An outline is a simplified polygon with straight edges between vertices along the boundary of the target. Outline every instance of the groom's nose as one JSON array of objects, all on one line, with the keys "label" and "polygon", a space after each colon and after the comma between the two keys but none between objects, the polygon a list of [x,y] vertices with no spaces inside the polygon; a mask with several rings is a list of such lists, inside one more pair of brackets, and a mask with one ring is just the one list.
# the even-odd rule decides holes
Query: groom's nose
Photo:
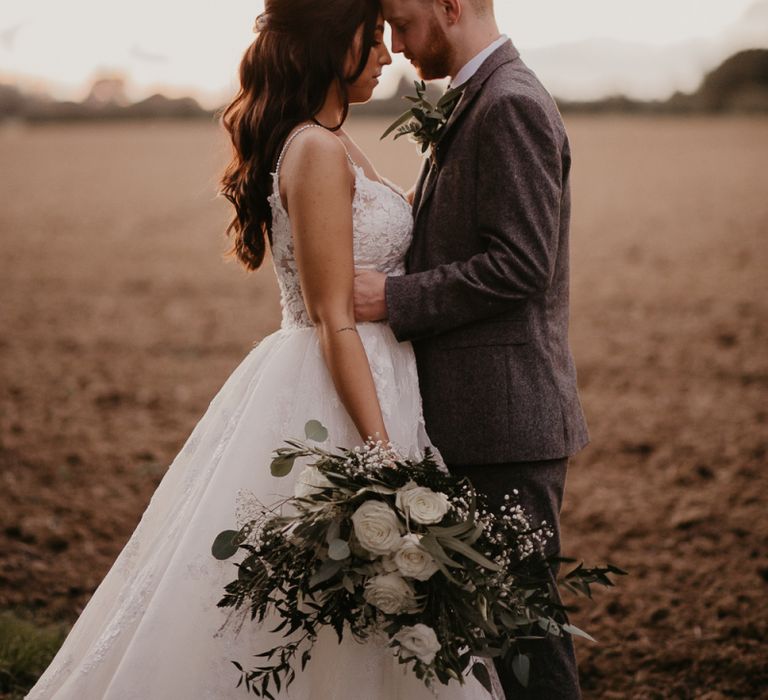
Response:
[{"label": "groom's nose", "polygon": [[392,28],[391,38],[392,48],[392,53],[403,53],[405,49],[405,46],[400,37],[398,31],[394,28]]}]

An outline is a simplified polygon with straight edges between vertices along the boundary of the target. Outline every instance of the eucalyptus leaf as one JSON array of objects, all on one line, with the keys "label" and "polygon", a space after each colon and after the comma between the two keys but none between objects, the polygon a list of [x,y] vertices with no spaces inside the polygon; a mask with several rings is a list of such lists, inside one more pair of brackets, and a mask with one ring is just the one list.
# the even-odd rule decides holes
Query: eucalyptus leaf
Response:
[{"label": "eucalyptus leaf", "polygon": [[429,532],[439,537],[458,536],[466,533],[473,529],[474,523],[469,521],[465,521],[455,525],[446,527],[442,526],[429,526],[428,528]]},{"label": "eucalyptus leaf", "polygon": [[273,477],[283,477],[288,475],[293,468],[297,455],[279,455],[273,459],[271,463],[270,470]]},{"label": "eucalyptus leaf", "polygon": [[316,420],[309,420],[305,426],[305,434],[307,439],[317,442],[325,442],[328,438],[328,432],[324,425]]},{"label": "eucalyptus leaf", "polygon": [[330,558],[335,561],[342,561],[348,558],[351,554],[350,548],[347,542],[341,539],[334,539],[329,544],[328,554]]},{"label": "eucalyptus leaf", "polygon": [[[412,113],[410,109],[399,116],[385,131],[380,138],[380,141],[387,137],[390,133],[407,122],[413,117]],[[415,101],[417,100],[413,98]]]},{"label": "eucalyptus leaf", "polygon": [[342,567],[342,563],[339,561],[330,560],[330,559],[323,563],[319,569],[311,576],[309,583],[311,589],[330,579],[337,574]]},{"label": "eucalyptus leaf", "polygon": [[444,538],[438,538],[439,543],[444,547],[451,549],[474,561],[476,563],[492,571],[499,571],[501,567],[484,556],[462,541],[452,537],[446,537]]},{"label": "eucalyptus leaf", "polygon": [[530,670],[530,658],[524,654],[518,654],[513,658],[512,665],[512,669],[515,676],[523,687],[527,687],[529,682]]},{"label": "eucalyptus leaf", "polygon": [[472,673],[476,679],[480,682],[490,695],[493,691],[489,672],[485,664],[481,662],[476,662],[472,667]]},{"label": "eucalyptus leaf", "polygon": [[562,630],[569,633],[574,636],[578,636],[593,642],[598,642],[593,637],[586,632],[582,630],[574,625],[566,623],[561,625]]},{"label": "eucalyptus leaf", "polygon": [[376,493],[382,495],[391,495],[395,494],[398,490],[376,484],[371,486],[370,486],[359,489],[356,493],[356,495],[362,495],[363,493],[370,492]]},{"label": "eucalyptus leaf", "polygon": [[458,100],[464,89],[460,86],[459,87],[453,88],[445,92],[438,101],[437,107],[441,108],[450,103],[451,101]]},{"label": "eucalyptus leaf", "polygon": [[559,625],[555,621],[550,618],[539,618],[537,622],[539,626],[549,635],[558,636],[562,636],[561,630]]},{"label": "eucalyptus leaf", "polygon": [[225,530],[217,535],[213,543],[211,551],[213,556],[217,559],[222,561],[228,559],[238,552],[239,547],[236,541],[239,532],[234,530]]},{"label": "eucalyptus leaf", "polygon": [[448,556],[443,548],[435,537],[431,535],[424,535],[420,540],[419,545],[433,556],[439,563],[456,568],[461,569],[465,567],[461,563],[456,561]]},{"label": "eucalyptus leaf", "polygon": [[466,543],[470,545],[475,543],[482,535],[484,531],[483,526],[477,525],[467,536],[462,538]]},{"label": "eucalyptus leaf", "polygon": [[484,596],[478,596],[476,599],[476,605],[484,620],[488,620],[487,602]]},{"label": "eucalyptus leaf", "polygon": [[340,535],[341,529],[341,525],[340,520],[337,519],[332,521],[328,528],[326,535],[326,541],[329,545],[333,541],[338,539]]}]

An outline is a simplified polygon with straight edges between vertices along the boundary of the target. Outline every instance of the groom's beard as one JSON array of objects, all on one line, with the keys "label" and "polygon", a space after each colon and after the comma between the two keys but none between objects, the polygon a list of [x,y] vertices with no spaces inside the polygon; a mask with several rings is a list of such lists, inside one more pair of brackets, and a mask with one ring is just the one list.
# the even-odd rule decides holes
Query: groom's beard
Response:
[{"label": "groom's beard", "polygon": [[414,59],[417,71],[422,79],[429,80],[444,78],[450,74],[453,59],[454,51],[437,19],[433,17],[430,22],[429,30],[425,49],[421,54],[411,56],[412,63]]}]

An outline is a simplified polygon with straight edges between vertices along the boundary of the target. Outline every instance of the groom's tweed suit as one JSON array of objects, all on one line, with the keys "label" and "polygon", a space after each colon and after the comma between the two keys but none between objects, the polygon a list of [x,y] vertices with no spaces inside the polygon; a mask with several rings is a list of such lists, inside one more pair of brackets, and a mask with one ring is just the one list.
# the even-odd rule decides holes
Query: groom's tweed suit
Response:
[{"label": "groom's tweed suit", "polygon": [[[570,172],[570,148],[561,118],[553,99],[523,62],[510,41],[492,53],[468,82],[437,146],[433,164],[423,169],[414,200],[415,229],[405,276],[386,278],[386,293],[389,321],[397,339],[414,341],[427,430],[451,470],[468,476],[500,507],[502,494],[519,487],[523,504],[536,519],[545,519],[557,529],[568,457],[588,443],[587,431],[578,396],[575,370],[568,343]],[[502,669],[502,680],[509,697],[580,698],[571,639],[540,644],[532,673],[552,680],[525,694]],[[550,546],[559,550],[559,530]]]}]

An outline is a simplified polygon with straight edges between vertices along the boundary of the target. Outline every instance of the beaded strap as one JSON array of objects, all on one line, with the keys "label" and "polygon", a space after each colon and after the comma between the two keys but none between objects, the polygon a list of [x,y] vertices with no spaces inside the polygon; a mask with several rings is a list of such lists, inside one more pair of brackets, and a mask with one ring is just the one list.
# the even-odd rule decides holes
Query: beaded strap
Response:
[{"label": "beaded strap", "polygon": [[[278,158],[275,170],[275,174],[279,177],[279,171],[286,152],[293,141],[298,135],[310,128],[325,128],[318,124],[311,123],[313,124],[307,124],[295,130],[286,140]],[[351,157],[343,141],[341,142],[348,160],[353,167],[357,166]]]}]

